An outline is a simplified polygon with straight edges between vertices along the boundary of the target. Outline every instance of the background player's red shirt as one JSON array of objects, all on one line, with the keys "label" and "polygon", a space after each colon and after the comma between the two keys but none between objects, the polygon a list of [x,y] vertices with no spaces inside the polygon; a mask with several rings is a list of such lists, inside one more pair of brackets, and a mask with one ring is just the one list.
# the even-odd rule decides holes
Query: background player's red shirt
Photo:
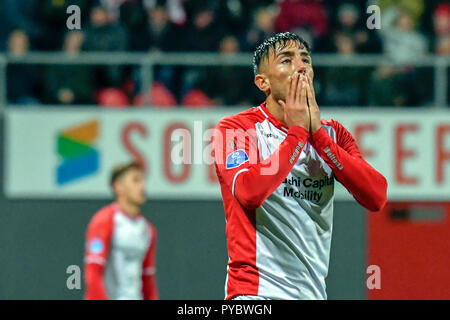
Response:
[{"label": "background player's red shirt", "polygon": [[157,237],[156,230],[152,224],[140,214],[136,217],[132,217],[123,212],[115,202],[103,208],[95,214],[88,226],[86,237],[85,266],[85,275],[86,289],[85,298],[98,300],[109,299],[138,299],[153,300],[158,299],[158,292],[155,277],[155,264],[156,242]]}]

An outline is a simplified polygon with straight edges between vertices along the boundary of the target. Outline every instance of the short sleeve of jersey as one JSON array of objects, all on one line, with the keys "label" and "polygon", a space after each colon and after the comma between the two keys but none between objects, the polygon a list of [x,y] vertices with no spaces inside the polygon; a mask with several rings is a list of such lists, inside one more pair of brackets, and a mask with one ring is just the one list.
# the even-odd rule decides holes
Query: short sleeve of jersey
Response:
[{"label": "short sleeve of jersey", "polygon": [[94,263],[101,265],[105,265],[108,257],[113,231],[113,211],[109,208],[105,208],[94,216],[88,226],[86,237],[85,260],[85,264]]}]

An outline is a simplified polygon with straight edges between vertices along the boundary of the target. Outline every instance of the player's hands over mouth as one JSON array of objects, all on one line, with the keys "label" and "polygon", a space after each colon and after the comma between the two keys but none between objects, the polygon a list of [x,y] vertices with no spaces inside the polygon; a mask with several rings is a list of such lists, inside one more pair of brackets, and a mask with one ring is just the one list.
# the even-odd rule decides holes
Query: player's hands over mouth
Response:
[{"label": "player's hands over mouth", "polygon": [[308,83],[307,92],[307,99],[309,108],[310,116],[310,133],[313,134],[321,128],[320,113],[320,111],[318,105],[316,101],[314,88],[312,78],[308,76],[307,79]]},{"label": "player's hands over mouth", "polygon": [[306,75],[303,73],[295,72],[289,78],[289,82],[287,88],[286,101],[279,100],[278,103],[283,107],[284,111],[284,121],[288,127],[295,126],[300,126],[304,128],[308,131],[310,131],[310,118],[308,105],[307,98],[307,91],[309,84]]}]

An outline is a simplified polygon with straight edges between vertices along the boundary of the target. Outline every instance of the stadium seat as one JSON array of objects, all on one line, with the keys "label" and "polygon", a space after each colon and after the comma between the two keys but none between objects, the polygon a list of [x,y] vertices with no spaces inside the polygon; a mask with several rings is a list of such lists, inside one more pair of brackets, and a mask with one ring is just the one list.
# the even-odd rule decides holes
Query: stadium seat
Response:
[{"label": "stadium seat", "polygon": [[102,89],[98,92],[97,99],[98,104],[103,107],[110,108],[124,108],[128,106],[129,105],[129,101],[127,95],[122,90],[115,88],[105,88],[107,89]]},{"label": "stadium seat", "polygon": [[182,105],[187,107],[190,108],[210,108],[214,106],[214,102],[201,90],[197,89],[194,89],[190,91],[183,97],[182,101]]},{"label": "stadium seat", "polygon": [[152,86],[150,90],[151,102],[147,104],[141,94],[136,96],[133,101],[133,105],[138,106],[150,105],[152,106],[166,108],[171,108],[176,106],[177,102],[174,96],[166,86],[160,82],[155,82]]}]

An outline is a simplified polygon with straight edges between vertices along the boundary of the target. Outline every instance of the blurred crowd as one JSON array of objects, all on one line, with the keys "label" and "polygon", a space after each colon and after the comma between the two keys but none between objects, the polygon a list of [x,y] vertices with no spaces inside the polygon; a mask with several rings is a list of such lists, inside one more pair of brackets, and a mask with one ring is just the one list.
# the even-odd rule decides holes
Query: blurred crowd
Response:
[{"label": "blurred crowd", "polygon": [[[252,53],[256,46],[273,33],[288,31],[296,32],[310,43],[314,53],[332,53],[347,57],[363,54],[384,54],[386,65],[374,67],[316,67],[316,93],[321,106],[420,106],[433,104],[433,67],[413,67],[407,62],[431,54],[450,55],[450,5],[448,1],[432,0],[381,0],[375,1],[355,0],[157,0],[0,0],[0,51],[13,56],[22,56],[31,51],[61,51],[73,56],[83,52],[168,52],[173,53],[196,52],[212,52],[228,55],[239,53]],[[253,85],[252,67],[224,66],[204,67],[158,65],[154,67],[154,81],[151,88],[143,88],[143,74],[140,66],[60,65],[38,65],[14,63],[7,67],[7,103],[22,105],[31,104],[98,104],[104,106],[140,106],[149,104],[161,107],[185,106],[192,107],[209,107],[219,105],[256,105],[263,101],[265,96]],[[66,8],[75,4],[81,8],[81,30],[69,31],[66,26],[67,17]],[[381,7],[381,30],[369,30],[366,25],[369,15],[366,11],[370,3]],[[141,92],[150,92],[151,101],[147,101]],[[401,62],[403,67],[393,66],[391,62]]]}]

